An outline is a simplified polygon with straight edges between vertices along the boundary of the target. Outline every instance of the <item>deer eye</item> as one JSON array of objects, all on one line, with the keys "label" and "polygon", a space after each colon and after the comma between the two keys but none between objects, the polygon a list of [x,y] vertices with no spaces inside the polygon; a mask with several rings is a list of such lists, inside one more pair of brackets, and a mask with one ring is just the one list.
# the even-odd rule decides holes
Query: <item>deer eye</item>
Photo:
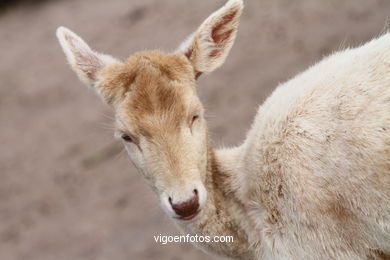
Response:
[{"label": "deer eye", "polygon": [[199,115],[194,115],[192,118],[192,123],[198,119],[199,117]]},{"label": "deer eye", "polygon": [[192,127],[194,122],[199,119],[199,115],[197,113],[195,116],[194,114],[191,121],[191,125],[190,126]]},{"label": "deer eye", "polygon": [[124,141],[128,142],[132,142],[133,141],[131,137],[127,134],[122,134],[121,137]]},{"label": "deer eye", "polygon": [[192,129],[194,122],[199,119],[199,115],[197,114],[195,115],[193,115],[190,123],[190,128]]}]

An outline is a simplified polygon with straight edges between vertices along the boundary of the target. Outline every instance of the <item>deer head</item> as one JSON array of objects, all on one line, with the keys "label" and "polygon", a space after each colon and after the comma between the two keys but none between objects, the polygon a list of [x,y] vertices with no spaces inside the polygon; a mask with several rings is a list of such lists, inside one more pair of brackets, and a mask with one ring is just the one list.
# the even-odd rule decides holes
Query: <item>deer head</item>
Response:
[{"label": "deer head", "polygon": [[242,0],[230,0],[220,9],[207,18],[195,32],[173,53],[168,54],[157,51],[146,51],[134,54],[124,62],[92,50],[81,38],[71,31],[63,27],[57,28],[57,36],[71,66],[82,82],[96,90],[103,100],[115,110],[116,137],[121,138],[126,149],[134,165],[145,177],[159,197],[163,208],[169,216],[184,221],[193,219],[202,209],[206,203],[207,193],[205,186],[209,148],[207,126],[204,117],[204,109],[196,93],[196,80],[201,74],[213,71],[223,63],[233,44],[236,34],[239,19],[243,6]]}]

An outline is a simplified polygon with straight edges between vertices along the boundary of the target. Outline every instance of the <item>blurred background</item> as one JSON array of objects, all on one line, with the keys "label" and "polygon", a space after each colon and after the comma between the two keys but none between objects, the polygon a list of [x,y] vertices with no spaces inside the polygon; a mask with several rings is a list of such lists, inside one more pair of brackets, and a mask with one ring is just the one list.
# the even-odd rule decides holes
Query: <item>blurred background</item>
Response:
[{"label": "blurred background", "polygon": [[[153,236],[181,234],[160,208],[157,199],[131,164],[120,144],[113,139],[112,113],[93,92],[82,85],[66,63],[65,57],[55,37],[55,29],[61,25],[68,27],[83,37],[94,49],[124,59],[134,52],[146,49],[174,50],[207,16],[224,4],[225,0],[117,0],[113,1],[95,0],[9,1],[1,0],[0,8],[0,260],[27,259],[31,260],[170,259],[219,259],[205,254],[189,244],[156,244]],[[384,32],[390,12],[390,0],[299,0],[246,0],[237,40],[225,65],[211,75],[203,75],[200,79],[198,89],[207,110],[211,132],[216,146],[238,145],[243,139],[257,108],[278,84],[287,80],[330,53],[349,46],[356,46]]]}]

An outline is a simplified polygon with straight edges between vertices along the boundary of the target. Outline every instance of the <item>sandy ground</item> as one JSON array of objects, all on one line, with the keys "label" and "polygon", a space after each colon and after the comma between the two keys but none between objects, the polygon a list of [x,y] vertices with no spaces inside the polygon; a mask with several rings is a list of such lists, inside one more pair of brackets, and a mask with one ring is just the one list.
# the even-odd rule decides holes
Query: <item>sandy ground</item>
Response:
[{"label": "sandy ground", "polygon": [[[118,0],[114,1],[94,0],[63,0],[16,6],[0,13],[0,253],[1,260],[27,259],[31,260],[168,259],[217,259],[206,255],[189,244],[155,244],[153,235],[181,234],[163,213],[150,189],[132,166],[119,144],[112,137],[112,114],[91,91],[84,87],[68,67],[55,37],[55,28],[60,25],[69,27],[84,37],[95,49],[123,58],[136,51],[150,49],[172,50],[213,11],[223,4],[225,0],[181,0]],[[211,131],[216,145],[235,145],[243,139],[258,106],[276,86],[317,61],[322,57],[345,46],[355,46],[381,33],[390,14],[390,0],[333,0],[323,1],[303,0],[299,1],[281,0],[246,0],[246,8],[242,18],[237,41],[224,67],[210,75],[202,76],[199,82],[199,93],[207,108]]]}]

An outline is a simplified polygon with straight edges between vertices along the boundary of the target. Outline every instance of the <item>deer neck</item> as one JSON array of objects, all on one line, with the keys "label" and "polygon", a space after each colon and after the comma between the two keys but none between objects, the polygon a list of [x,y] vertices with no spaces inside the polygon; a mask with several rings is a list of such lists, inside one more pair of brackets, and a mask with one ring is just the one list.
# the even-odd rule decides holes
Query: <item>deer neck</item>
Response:
[{"label": "deer neck", "polygon": [[183,223],[180,227],[187,233],[213,237],[214,236],[232,236],[234,242],[226,243],[195,243],[200,247],[206,251],[233,258],[248,259],[252,259],[253,255],[248,237],[248,231],[250,228],[244,205],[240,201],[237,197],[234,191],[234,183],[236,179],[235,165],[238,158],[238,150],[223,150],[215,151],[209,141],[208,150],[208,157],[206,179],[205,184],[208,194],[206,204],[196,221],[187,224]]}]

